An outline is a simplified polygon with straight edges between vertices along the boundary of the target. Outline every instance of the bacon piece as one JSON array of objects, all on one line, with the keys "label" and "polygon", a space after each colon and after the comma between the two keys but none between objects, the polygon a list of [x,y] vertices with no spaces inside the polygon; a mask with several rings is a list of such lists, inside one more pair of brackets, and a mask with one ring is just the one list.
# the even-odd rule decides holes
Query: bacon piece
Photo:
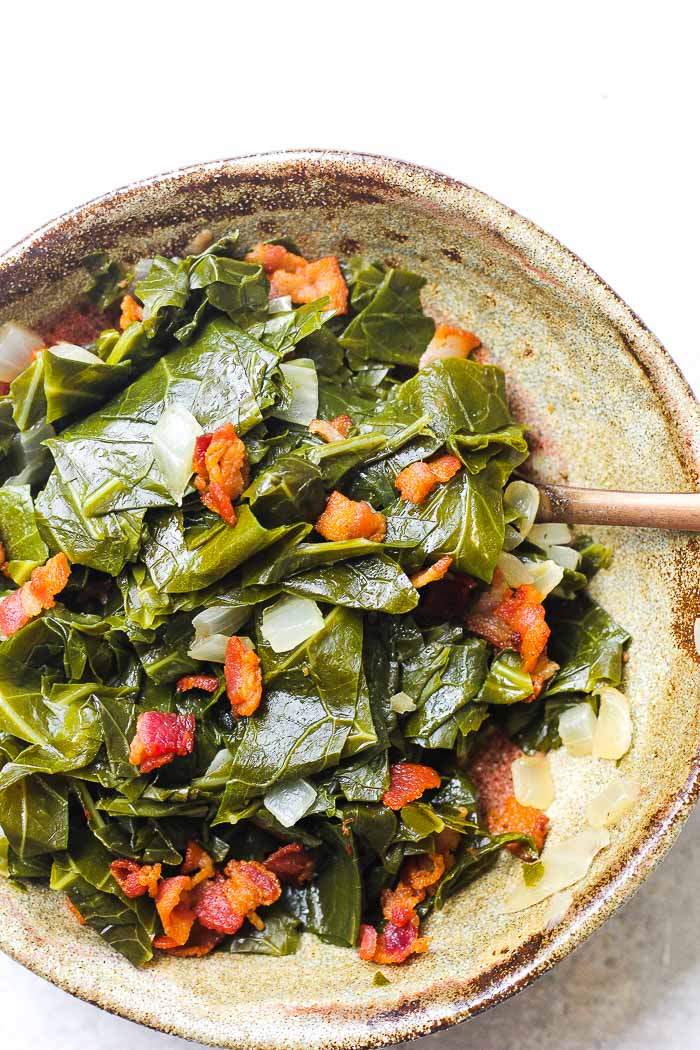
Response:
[{"label": "bacon piece", "polygon": [[402,762],[390,766],[390,786],[384,793],[382,801],[385,806],[393,810],[399,810],[405,805],[421,797],[425,790],[439,787],[441,782],[440,775],[432,768],[424,765]]},{"label": "bacon piece", "polygon": [[[549,825],[549,819],[543,811],[534,807],[523,805],[511,794],[499,809],[491,811],[488,817],[488,830],[494,835],[505,833],[522,833],[532,838],[539,853],[543,848]],[[513,852],[519,852],[521,847],[516,842],[506,847]]]},{"label": "bacon piece", "polygon": [[505,597],[495,610],[495,616],[504,621],[519,637],[517,648],[521,655],[523,670],[529,672],[533,670],[545,648],[550,634],[550,629],[545,621],[545,611],[540,599],[539,592],[530,584],[519,586],[514,595]]},{"label": "bacon piece", "polygon": [[219,685],[219,678],[214,675],[206,675],[186,675],[179,679],[176,684],[176,691],[183,692],[195,689],[199,689],[208,692],[215,692]]},{"label": "bacon piece", "polygon": [[61,552],[48,560],[44,565],[33,570],[30,580],[23,584],[19,589],[4,597],[0,603],[0,632],[8,637],[14,634],[30,620],[43,611],[52,608],[55,604],[55,596],[66,587],[71,571],[66,555]]},{"label": "bacon piece", "polygon": [[435,334],[419,361],[419,369],[425,368],[435,360],[453,357],[467,358],[471,352],[481,345],[480,339],[473,333],[451,325],[441,324],[436,327]]},{"label": "bacon piece", "polygon": [[342,440],[346,438],[352,425],[352,419],[347,415],[339,415],[329,422],[318,419],[313,419],[307,428],[311,433],[321,437],[326,443],[334,443]]},{"label": "bacon piece", "polygon": [[440,622],[450,619],[463,620],[470,602],[472,593],[477,586],[476,580],[468,576],[460,574],[443,579],[432,585],[421,595],[420,613],[423,618],[431,621]]},{"label": "bacon piece", "polygon": [[190,897],[192,889],[191,880],[188,876],[179,875],[161,881],[156,899],[156,907],[163,927],[164,933],[155,937],[153,943],[154,947],[167,949],[179,947],[187,943],[195,918],[195,914],[190,905]]},{"label": "bacon piece", "polygon": [[121,312],[119,320],[119,326],[122,331],[126,330],[130,325],[143,320],[143,308],[129,293],[121,299]]},{"label": "bacon piece", "polygon": [[236,907],[245,915],[261,906],[269,906],[281,896],[281,887],[278,877],[263,864],[255,861],[241,861],[233,860],[228,862],[224,870],[228,880],[232,902],[236,901]]},{"label": "bacon piece", "polygon": [[75,345],[84,346],[94,342],[102,331],[112,326],[111,320],[94,306],[83,310],[71,310],[65,311],[48,320],[41,328],[41,333],[48,347],[63,342]]},{"label": "bacon piece", "polygon": [[314,856],[300,843],[292,842],[281,847],[271,854],[264,862],[265,867],[276,875],[281,883],[287,883],[297,887],[308,881],[314,876],[316,868]]},{"label": "bacon piece", "polygon": [[110,869],[112,875],[125,895],[130,898],[136,898],[147,894],[152,898],[156,898],[158,893],[158,884],[161,877],[161,864],[157,863],[153,865],[141,865],[134,860],[123,858],[111,862]]},{"label": "bacon piece", "polygon": [[347,313],[348,290],[336,256],[330,256],[311,262],[286,250],[281,245],[258,244],[247,256],[246,260],[262,265],[270,281],[270,299],[290,295],[294,302],[307,303],[327,295],[330,299],[332,308],[338,314]]},{"label": "bacon piece", "polygon": [[148,711],[138,717],[136,734],[130,744],[130,763],[139,766],[139,773],[145,774],[170,762],[177,756],[184,756],[192,752],[194,745],[195,718],[192,714],[180,715],[168,712]]},{"label": "bacon piece", "polygon": [[377,931],[374,926],[367,924],[361,924],[360,929],[360,937],[358,953],[360,958],[364,961],[372,961],[376,950],[377,942]]},{"label": "bacon piece", "polygon": [[511,648],[516,649],[520,641],[519,636],[503,619],[495,615],[497,609],[504,599],[513,593],[506,583],[500,570],[496,568],[490,588],[483,591],[465,619],[465,625],[470,632],[484,638],[492,645],[499,649]]},{"label": "bacon piece", "polygon": [[548,659],[546,649],[539,658],[531,673],[533,685],[533,692],[521,702],[525,703],[529,703],[535,700],[540,694],[546,682],[556,674],[559,669],[560,665]]},{"label": "bacon piece", "polygon": [[382,513],[374,511],[367,501],[352,501],[335,489],[329,497],[326,508],[315,523],[315,530],[328,541],[334,541],[364,538],[378,542],[384,541],[386,533],[386,518]]},{"label": "bacon piece", "polygon": [[214,864],[210,854],[206,851],[194,840],[189,840],[186,845],[185,856],[179,874],[192,876],[191,881],[193,888],[203,881],[212,878],[216,875]]},{"label": "bacon piece", "polygon": [[468,773],[477,791],[482,812],[486,817],[489,812],[496,811],[502,807],[506,799],[514,793],[511,767],[514,760],[522,756],[523,752],[502,732],[493,732],[489,738],[485,748],[476,754],[469,764]]},{"label": "bacon piece", "polygon": [[403,963],[410,955],[428,951],[429,943],[427,938],[419,937],[418,919],[416,915],[413,922],[400,927],[387,923],[380,934],[371,926],[363,925],[360,929],[360,958],[383,965]]},{"label": "bacon piece", "polygon": [[3,380],[0,384],[0,396],[6,396],[10,391],[10,384]]},{"label": "bacon piece", "polygon": [[450,454],[444,454],[428,462],[430,470],[440,483],[446,483],[459,472],[462,467],[462,462],[458,457]]},{"label": "bacon piece", "polygon": [[453,559],[449,556],[444,556],[432,565],[411,576],[410,580],[414,588],[418,589],[431,583],[439,581],[445,576],[451,565]]},{"label": "bacon piece", "polygon": [[68,897],[66,897],[66,904],[68,909],[71,913],[76,919],[80,925],[86,925],[86,919],[82,915],[78,909]]},{"label": "bacon piece", "polygon": [[259,657],[254,651],[249,649],[237,636],[232,636],[227,643],[224,669],[227,695],[231,705],[233,714],[237,717],[250,716],[258,709],[262,695],[262,676]]},{"label": "bacon piece", "polygon": [[195,914],[199,923],[206,928],[225,934],[235,934],[243,924],[246,913],[235,910],[228,888],[227,878],[219,873],[213,880],[207,881],[200,886],[194,908]]},{"label": "bacon piece", "polygon": [[170,955],[182,958],[191,957],[201,957],[206,955],[214,949],[224,938],[225,934],[205,928],[196,920],[192,927],[188,940],[184,946],[163,949]]},{"label": "bacon piece", "polygon": [[446,483],[461,469],[462,464],[458,457],[449,454],[445,454],[429,462],[417,461],[400,471],[395,480],[395,486],[404,500],[416,504],[421,504],[439,483]]},{"label": "bacon piece", "polygon": [[228,524],[234,526],[237,520],[232,501],[238,498],[248,484],[249,470],[245,445],[237,435],[232,423],[228,422],[211,434],[200,435],[196,441],[193,459],[194,483],[204,505],[219,515]]}]

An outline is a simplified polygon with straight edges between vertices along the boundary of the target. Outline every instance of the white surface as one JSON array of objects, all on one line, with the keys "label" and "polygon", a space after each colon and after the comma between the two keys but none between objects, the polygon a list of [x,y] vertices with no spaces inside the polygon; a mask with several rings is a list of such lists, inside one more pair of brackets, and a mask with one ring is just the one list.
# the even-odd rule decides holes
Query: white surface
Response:
[{"label": "white surface", "polygon": [[[700,390],[697,326],[698,278],[697,35],[687,3],[509,3],[474,5],[434,0],[425,4],[357,0],[350,5],[312,0],[296,5],[278,2],[188,4],[155,0],[137,7],[90,3],[13,5],[3,12],[3,54],[0,72],[3,144],[0,249],[65,209],[130,180],[202,160],[273,149],[312,146],[355,149],[398,156],[437,168],[489,192],[552,232],[603,276],[662,339],[696,390]],[[672,854],[629,905],[576,953],[520,997],[452,1032],[432,1037],[435,1050],[468,1045],[482,1050],[590,1050],[700,1047],[700,912],[696,878],[700,862],[700,814],[695,815]],[[2,958],[0,965],[0,1028],[7,1044],[20,1041],[39,1050],[130,1047],[135,1050],[185,1045],[102,1013],[70,998]]]}]

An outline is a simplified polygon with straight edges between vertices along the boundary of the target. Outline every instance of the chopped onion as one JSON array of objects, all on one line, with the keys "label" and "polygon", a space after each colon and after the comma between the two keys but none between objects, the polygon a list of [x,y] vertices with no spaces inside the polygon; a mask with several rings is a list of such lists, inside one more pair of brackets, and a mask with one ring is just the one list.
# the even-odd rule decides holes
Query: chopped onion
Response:
[{"label": "chopped onion", "polygon": [[292,300],[290,295],[273,298],[268,301],[268,310],[269,314],[276,314],[292,311]]},{"label": "chopped onion", "polygon": [[188,651],[188,655],[191,659],[215,662],[218,663],[225,663],[226,649],[231,636],[222,634],[212,634],[205,637],[199,637],[195,636]]},{"label": "chopped onion", "polygon": [[262,619],[262,636],[275,653],[286,652],[300,645],[324,627],[324,619],[316,602],[310,599],[285,596],[273,605],[264,609]]},{"label": "chopped onion", "polygon": [[618,689],[603,686],[600,690],[600,703],[597,723],[593,743],[593,755],[598,758],[616,760],[620,758],[629,750],[632,736],[632,724],[628,700]]},{"label": "chopped onion", "polygon": [[47,352],[56,357],[81,363],[101,365],[105,363],[94,353],[81,346],[68,343],[59,343],[50,347]]},{"label": "chopped onion", "polygon": [[10,321],[0,325],[0,382],[12,382],[28,365],[31,361],[31,355],[34,350],[44,346],[44,340],[39,334],[30,329]]},{"label": "chopped onion", "polygon": [[235,634],[250,616],[251,612],[251,606],[235,606],[217,605],[204,609],[193,618],[192,622],[197,638],[203,638],[216,634]]},{"label": "chopped onion", "polygon": [[291,389],[291,400],[286,408],[275,411],[273,415],[278,419],[307,426],[318,414],[318,379],[314,363],[309,359],[300,359],[288,364],[280,364],[280,370]]},{"label": "chopped onion", "polygon": [[287,780],[273,786],[264,797],[264,804],[268,811],[285,827],[292,827],[307,813],[316,799],[317,793],[313,786],[302,778]]},{"label": "chopped onion", "polygon": [[589,823],[595,828],[607,827],[613,824],[634,805],[640,793],[640,784],[636,779],[632,778],[621,777],[610,783],[600,794],[590,801],[586,808],[586,817]]},{"label": "chopped onion", "polygon": [[546,596],[557,587],[563,578],[564,572],[564,568],[551,560],[537,561],[525,560],[524,563],[531,572],[533,585],[542,597]]},{"label": "chopped onion", "polygon": [[543,549],[556,545],[565,545],[571,542],[572,536],[572,532],[568,525],[561,523],[546,523],[542,524],[533,525],[528,534],[528,541]]},{"label": "chopped onion", "polygon": [[591,755],[593,751],[593,744],[596,727],[596,717],[589,703],[584,700],[561,713],[559,720],[558,729],[562,742],[569,754],[576,757]]},{"label": "chopped onion", "polygon": [[193,471],[192,462],[197,437],[204,432],[193,414],[181,405],[175,404],[165,408],[152,433],[152,440],[155,460],[163,476],[167,490],[180,506],[186,488]]},{"label": "chopped onion", "polygon": [[551,899],[545,913],[544,920],[544,928],[549,931],[557,926],[565,916],[569,909],[573,901],[573,894],[571,890],[564,890],[555,894]]},{"label": "chopped onion", "polygon": [[579,552],[570,547],[556,544],[546,548],[547,556],[558,565],[562,567],[573,571],[577,570],[580,560],[580,556]]},{"label": "chopped onion", "polygon": [[539,490],[533,485],[521,480],[517,480],[510,483],[506,488],[503,495],[504,508],[515,513],[517,517],[512,526],[520,537],[513,546],[527,537],[533,526],[539,506]]},{"label": "chopped onion", "polygon": [[506,584],[510,587],[516,588],[523,584],[533,583],[534,577],[530,565],[525,563],[514,555],[506,551],[502,551],[497,562],[497,566],[501,571],[505,580]]},{"label": "chopped onion", "polygon": [[409,713],[416,710],[417,705],[410,695],[402,691],[395,693],[391,698],[389,702],[391,710],[399,714]]},{"label": "chopped onion", "polygon": [[555,792],[548,759],[545,754],[536,754],[531,756],[524,755],[513,761],[511,768],[515,798],[521,805],[534,807],[541,810],[545,810],[554,802]]},{"label": "chopped onion", "polygon": [[696,651],[700,656],[700,616],[694,622],[694,639]]},{"label": "chopped onion", "polygon": [[576,883],[585,876],[598,852],[610,844],[609,832],[603,828],[589,828],[564,841],[545,849],[540,859],[541,875],[536,881],[526,884],[521,870],[521,883],[505,903],[503,909],[504,913],[513,913],[529,907]]}]

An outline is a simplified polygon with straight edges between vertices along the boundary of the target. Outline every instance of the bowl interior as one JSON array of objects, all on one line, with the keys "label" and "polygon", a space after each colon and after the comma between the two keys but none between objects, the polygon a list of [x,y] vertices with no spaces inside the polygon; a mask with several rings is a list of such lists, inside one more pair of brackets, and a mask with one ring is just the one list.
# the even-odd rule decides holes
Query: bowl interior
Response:
[{"label": "bowl interior", "polygon": [[[10,317],[31,322],[68,301],[80,286],[79,259],[91,249],[108,248],[123,258],[178,253],[194,231],[208,224],[218,233],[237,226],[247,242],[289,233],[307,255],[360,253],[421,271],[427,277],[426,302],[433,315],[479,332],[491,358],[506,369],[514,412],[530,428],[533,468],[543,479],[610,488],[685,490],[695,488],[699,428],[697,406],[664,351],[624,305],[578,260],[532,225],[478,192],[396,162],[343,155],[297,154],[214,164],[142,184],[77,210],[17,247],[0,264],[0,321]],[[593,593],[633,635],[625,687],[634,709],[634,743],[619,768],[642,781],[640,804],[612,831],[612,842],[574,892],[574,905],[557,928],[544,930],[545,904],[513,916],[501,915],[499,904],[518,871],[508,856],[429,921],[430,953],[388,973],[390,985],[373,986],[373,968],[359,962],[355,953],[305,938],[299,955],[285,958],[216,954],[200,960],[162,959],[139,973],[89,931],[78,928],[56,895],[35,886],[26,894],[0,880],[0,944],[17,959],[70,991],[141,1022],[193,1039],[234,1047],[356,1046],[395,1041],[462,1018],[508,995],[575,946],[632,891],[673,838],[693,798],[700,745],[697,701],[700,671],[692,643],[693,602],[699,581],[697,543],[686,535],[600,528],[595,534],[616,547],[613,567],[596,578]],[[613,763],[571,758],[560,750],[551,757],[557,797],[551,812],[552,842],[581,828],[585,802],[617,774]]]}]

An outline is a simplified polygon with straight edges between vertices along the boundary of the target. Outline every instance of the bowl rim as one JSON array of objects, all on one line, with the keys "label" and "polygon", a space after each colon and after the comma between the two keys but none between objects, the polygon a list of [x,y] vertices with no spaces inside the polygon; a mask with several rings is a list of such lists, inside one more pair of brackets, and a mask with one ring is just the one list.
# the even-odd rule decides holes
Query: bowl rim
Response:
[{"label": "bowl rim", "polygon": [[[612,323],[648,379],[675,436],[679,461],[686,472],[689,491],[700,488],[700,407],[678,365],[643,321],[587,263],[534,223],[478,189],[428,167],[377,154],[329,149],[291,149],[241,155],[177,168],[121,186],[66,211],[35,230],[0,254],[0,289],[11,282],[12,269],[23,257],[37,249],[51,253],[52,239],[103,209],[189,179],[213,180],[220,173],[265,176],[291,165],[309,166],[317,170],[363,177],[416,201],[469,220],[495,237],[534,273],[546,279],[552,273],[566,276],[567,288]],[[507,962],[494,966],[486,977],[468,982],[451,981],[450,996],[433,1001],[431,995],[444,981],[425,989],[425,1002],[407,997],[389,1010],[378,1009],[371,1026],[361,1032],[342,1029],[358,1015],[344,1008],[336,1035],[324,1041],[326,1047],[367,1047],[391,1044],[449,1027],[498,1003],[524,988],[586,939],[611,913],[631,896],[671,846],[700,794],[700,742],[682,788],[649,819],[645,834],[621,862],[577,900],[575,914],[557,936],[544,940],[541,934],[532,935]],[[30,956],[21,946],[7,943],[0,931],[0,948],[16,961],[74,995],[109,1011],[157,1030],[208,1043],[206,1032],[169,1028],[166,1022],[129,1012],[129,1004],[97,1000]]]}]

